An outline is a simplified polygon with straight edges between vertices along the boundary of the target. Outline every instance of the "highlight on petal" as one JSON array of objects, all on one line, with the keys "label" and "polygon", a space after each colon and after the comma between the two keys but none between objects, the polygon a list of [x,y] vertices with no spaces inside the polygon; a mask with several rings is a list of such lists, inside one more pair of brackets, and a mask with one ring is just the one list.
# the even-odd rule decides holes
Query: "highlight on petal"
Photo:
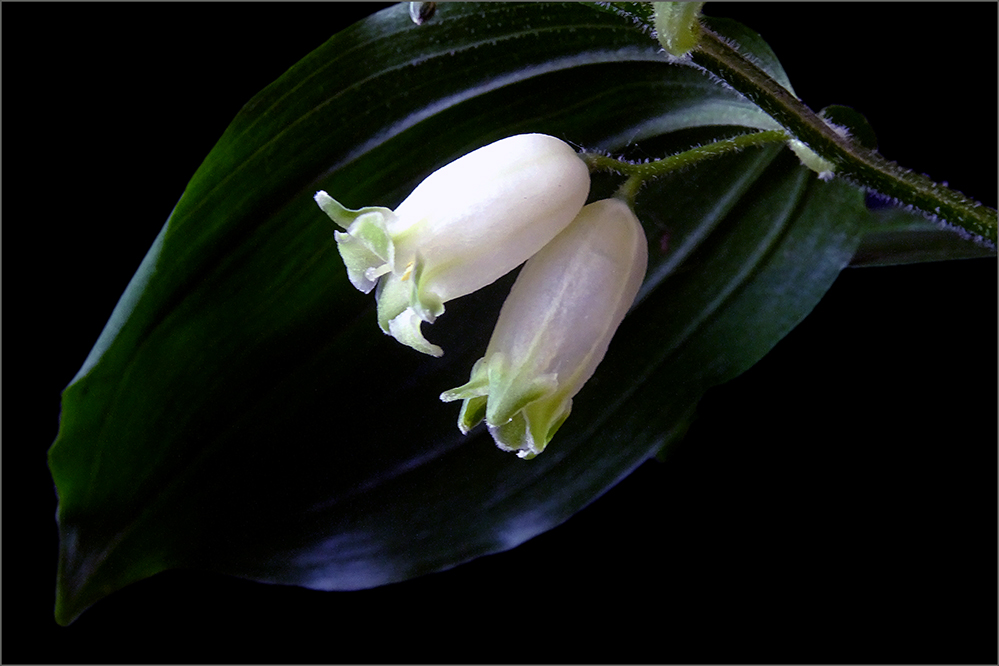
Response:
[{"label": "highlight on petal", "polygon": [[439,356],[440,348],[425,341],[419,330],[421,322],[432,323],[444,310],[443,303],[483,288],[524,262],[564,229],[582,208],[589,192],[589,169],[568,144],[543,133],[511,136],[473,151],[429,175],[394,211],[376,206],[349,211],[322,190],[315,195],[316,202],[331,219],[347,231],[334,234],[352,284],[366,294],[377,285],[379,323],[382,330],[417,350]]},{"label": "highlight on petal", "polygon": [[475,363],[468,383],[441,394],[442,401],[464,400],[457,425],[464,434],[483,420],[500,449],[516,452],[522,458],[532,458],[543,451],[571,411],[572,399],[592,375],[605,354],[612,338],[636,296],[647,268],[647,243],[643,229],[628,205],[619,199],[608,199],[585,206],[574,221],[525,264],[502,308],[484,357]]}]

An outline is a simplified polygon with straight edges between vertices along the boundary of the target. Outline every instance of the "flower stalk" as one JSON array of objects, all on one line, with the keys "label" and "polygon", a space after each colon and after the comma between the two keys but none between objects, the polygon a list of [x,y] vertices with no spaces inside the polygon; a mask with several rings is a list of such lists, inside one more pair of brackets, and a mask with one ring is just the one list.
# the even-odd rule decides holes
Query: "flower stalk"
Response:
[{"label": "flower stalk", "polygon": [[786,142],[790,136],[782,130],[767,130],[758,132],[744,134],[696,147],[661,159],[638,163],[633,163],[597,153],[584,153],[580,155],[591,171],[612,171],[628,177],[615,195],[633,204],[636,194],[645,181],[657,178],[694,165],[704,160],[740,151],[750,147]]}]

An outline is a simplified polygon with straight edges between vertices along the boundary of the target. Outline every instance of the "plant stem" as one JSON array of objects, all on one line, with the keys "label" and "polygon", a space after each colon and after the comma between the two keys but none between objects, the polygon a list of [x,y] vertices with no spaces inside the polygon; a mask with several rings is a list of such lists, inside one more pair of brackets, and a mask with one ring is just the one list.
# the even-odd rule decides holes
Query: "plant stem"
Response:
[{"label": "plant stem", "polygon": [[745,134],[714,142],[657,160],[641,163],[633,163],[594,153],[584,153],[579,156],[587,163],[591,171],[608,170],[629,176],[619,189],[616,195],[632,203],[638,190],[644,182],[693,165],[706,159],[742,150],[746,148],[787,141],[789,135],[781,130],[769,130]]},{"label": "plant stem", "polygon": [[956,231],[983,241],[991,247],[995,247],[997,236],[997,215],[996,211],[921,175],[903,168],[837,132],[772,78],[714,32],[702,25],[700,40],[690,54],[694,64],[717,76],[757,105],[816,153],[836,165],[836,174],[867,188],[877,191],[954,227]]}]

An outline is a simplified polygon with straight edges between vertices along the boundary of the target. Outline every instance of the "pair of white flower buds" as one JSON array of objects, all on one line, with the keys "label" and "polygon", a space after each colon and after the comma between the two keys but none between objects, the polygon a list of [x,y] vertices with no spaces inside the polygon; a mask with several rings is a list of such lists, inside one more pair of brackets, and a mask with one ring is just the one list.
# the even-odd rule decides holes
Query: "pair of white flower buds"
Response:
[{"label": "pair of white flower buds", "polygon": [[432,323],[443,312],[445,302],[483,288],[526,261],[502,309],[484,356],[474,364],[469,382],[441,394],[442,401],[464,400],[457,424],[465,435],[484,419],[499,448],[531,459],[543,450],[570,413],[572,400],[600,363],[615,332],[635,298],[647,268],[647,241],[640,223],[624,200],[607,199],[584,206],[590,187],[589,169],[569,145],[549,135],[527,134],[505,138],[467,154],[430,175],[394,210],[375,206],[349,211],[321,190],[314,197],[321,209],[345,231],[334,234],[351,283],[364,294],[376,289],[378,321],[382,330],[402,343],[433,356],[442,356],[441,348],[427,341],[420,330],[422,322]]}]

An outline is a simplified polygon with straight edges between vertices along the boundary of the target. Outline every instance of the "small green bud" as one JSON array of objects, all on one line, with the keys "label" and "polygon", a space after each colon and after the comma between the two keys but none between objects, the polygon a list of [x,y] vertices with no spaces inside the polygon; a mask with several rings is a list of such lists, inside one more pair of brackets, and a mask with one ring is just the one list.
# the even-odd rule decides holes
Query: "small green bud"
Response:
[{"label": "small green bud", "polygon": [[685,55],[696,46],[700,39],[700,25],[699,18],[704,2],[654,2],[654,24],[658,40],[665,50],[671,55],[681,57]]},{"label": "small green bud", "polygon": [[[819,155],[800,140],[792,138],[788,140],[787,145],[799,159],[802,165],[817,173],[821,180],[827,181],[832,179],[836,170],[836,165]],[[837,124],[826,118],[823,111],[820,117],[835,133],[845,138],[850,138],[850,133],[846,127]]]}]

